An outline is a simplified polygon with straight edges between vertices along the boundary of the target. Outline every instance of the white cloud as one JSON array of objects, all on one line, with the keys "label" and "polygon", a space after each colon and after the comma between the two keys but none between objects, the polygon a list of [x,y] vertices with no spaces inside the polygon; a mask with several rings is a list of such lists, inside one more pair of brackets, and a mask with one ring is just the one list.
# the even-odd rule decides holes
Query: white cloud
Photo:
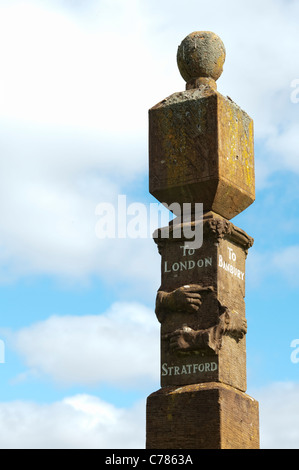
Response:
[{"label": "white cloud", "polygon": [[273,266],[276,272],[280,272],[283,276],[288,282],[290,286],[298,286],[299,282],[297,272],[298,274],[299,254],[299,248],[298,244],[293,246],[286,247],[279,252],[274,254],[273,259]]},{"label": "white cloud", "polygon": [[45,374],[55,381],[67,385],[78,385],[111,384],[129,388],[142,387],[149,383],[157,383],[159,379],[159,324],[153,311],[140,304],[116,303],[106,312],[101,315],[71,316],[53,316],[44,321],[39,322],[11,334],[9,340],[21,356],[27,367],[35,374],[41,375]]},{"label": "white cloud", "polygon": [[[208,3],[189,0],[182,11],[180,2],[107,1],[82,3],[62,2],[20,2],[12,0],[1,4],[0,27],[0,56],[1,66],[0,89],[0,201],[1,218],[0,225],[0,278],[2,282],[31,274],[49,274],[81,279],[96,274],[103,279],[113,277],[123,280],[123,265],[126,278],[135,277],[149,283],[157,265],[149,270],[156,249],[150,241],[146,244],[123,243],[118,241],[101,242],[95,238],[95,208],[98,203],[115,201],[118,194],[130,193],[139,177],[145,177],[147,170],[147,109],[166,96],[185,87],[175,61],[176,48],[184,36],[195,29],[211,29],[221,36],[227,48],[227,58],[223,75],[219,81],[219,91],[230,96],[254,118],[256,136],[263,141],[269,156],[263,158],[257,153],[257,183],[264,186],[272,172],[283,169],[298,172],[298,137],[296,121],[297,105],[290,102],[291,84],[298,73],[294,59],[299,38],[297,24],[298,3],[264,0],[263,6],[255,0],[247,4],[233,0]],[[190,7],[194,13],[190,19]]]},{"label": "white cloud", "polygon": [[[145,270],[125,254],[132,251],[130,241],[124,253],[122,243],[98,240],[95,235],[96,216],[95,209],[98,202],[114,202],[118,194],[126,193],[138,176],[143,175],[147,167],[147,107],[141,98],[143,91],[141,81],[132,79],[140,68],[146,68],[148,53],[141,39],[143,32],[142,18],[136,21],[135,3],[110,10],[108,2],[102,5],[101,15],[90,16],[91,29],[77,16],[69,16],[67,10],[33,1],[25,3],[13,1],[1,4],[0,38],[5,47],[0,48],[0,57],[3,72],[0,79],[0,141],[2,153],[0,181],[1,195],[0,280],[4,282],[29,274],[50,274],[83,280],[94,274],[107,278],[115,267],[117,258],[126,268],[125,274],[120,268],[117,278],[130,277],[130,267],[147,281],[149,269]],[[138,259],[149,265],[152,258],[146,254],[148,248],[144,245],[134,252]],[[107,25],[104,21],[116,14],[116,21]],[[122,21],[126,18],[130,23],[129,31]]]},{"label": "white cloud", "polygon": [[116,407],[96,397],[88,395],[78,395],[65,398],[59,402],[48,404],[37,404],[33,402],[18,401],[14,402],[0,403],[0,429],[1,437],[0,448],[6,449],[124,449],[145,448],[145,403],[141,402],[128,409]]},{"label": "white cloud", "polygon": [[[299,175],[299,160],[298,131],[299,129],[297,120],[293,122],[289,122],[281,131],[276,133],[268,142],[269,151],[271,152],[272,160],[272,164],[278,169],[287,169]],[[297,104],[292,104],[292,106],[298,115],[299,107],[299,103]]]},{"label": "white cloud", "polygon": [[[225,43],[227,54],[223,73],[218,82],[218,89],[221,94],[228,95],[254,119],[255,139],[259,146],[256,153],[257,169],[257,183],[259,188],[264,186],[273,173],[283,170],[298,172],[297,164],[298,144],[297,117],[299,104],[291,103],[291,95],[294,91],[291,85],[294,80],[299,78],[297,62],[293,58],[297,56],[299,33],[296,19],[299,13],[299,2],[280,0],[276,1],[266,0],[262,3],[256,0],[247,3],[234,0],[223,1],[219,0],[212,3],[195,0],[188,0],[182,10],[180,1],[165,1],[161,13],[160,4],[157,0],[151,2],[150,12],[154,15],[158,26],[153,38],[157,51],[159,42],[164,40],[168,46],[160,44],[167,61],[169,56],[168,69],[169,75],[174,81],[177,73],[176,64],[170,65],[170,60],[174,61],[176,51],[171,52],[171,44],[179,44],[184,36],[195,30],[211,30],[218,34]],[[190,11],[194,12],[190,19]],[[167,16],[162,14],[167,10]]]},{"label": "white cloud", "polygon": [[261,448],[268,449],[299,449],[299,430],[298,426],[299,412],[298,399],[299,383],[275,383],[255,392],[252,396],[259,401],[260,415],[261,443]]},{"label": "white cloud", "polygon": [[[105,15],[97,15],[97,28],[91,28],[77,21],[64,10],[59,8],[51,8],[50,4],[40,5],[40,2],[12,2],[7,7],[2,7],[0,25],[0,41],[7,46],[0,50],[2,64],[1,85],[1,115],[37,124],[43,123],[109,131],[118,127],[117,132],[126,131],[141,130],[146,121],[146,111],[137,97],[142,89],[142,82],[131,83],[135,75],[142,72],[142,67],[148,68],[148,53],[142,37],[144,19],[140,16],[134,21],[138,12],[128,4],[126,8],[113,9],[116,18],[108,17],[109,23],[105,23]],[[134,89],[134,95],[126,92]],[[130,28],[125,27],[130,23]]]},{"label": "white cloud", "polygon": [[293,245],[294,246],[284,247],[278,251],[260,252],[254,249],[250,254],[246,262],[246,272],[247,286],[256,287],[260,287],[263,281],[274,276],[278,279],[282,279],[287,282],[289,287],[298,286],[298,277],[297,275],[299,259],[299,246]]},{"label": "white cloud", "polygon": [[[129,143],[128,136],[110,148],[107,136],[97,136],[93,133],[77,132],[73,129],[54,129],[38,126],[36,135],[31,127],[2,122],[2,140],[5,156],[0,163],[0,205],[1,215],[0,258],[1,262],[0,277],[2,282],[28,274],[50,274],[83,280],[94,274],[107,278],[115,267],[114,257],[119,259],[118,268],[125,265],[125,271],[121,269],[113,276],[117,279],[130,276],[131,267],[137,263],[132,257],[133,243],[135,244],[135,257],[149,266],[157,251],[149,237],[142,245],[134,240],[101,240],[96,237],[95,229],[98,218],[95,212],[97,205],[102,202],[113,203],[117,210],[117,196],[127,191],[126,184],[131,186],[143,166],[142,157],[145,153],[138,141]],[[144,279],[149,278],[147,270],[143,270],[141,262],[139,276],[145,275]],[[128,206],[133,198],[128,197]]]},{"label": "white cloud", "polygon": [[[41,448],[48,449],[62,448],[71,449],[145,449],[145,401],[138,402],[131,408],[118,408],[96,397],[88,395],[74,395],[55,403],[43,404],[21,401],[0,403],[0,432],[2,437],[0,445],[2,449],[30,448],[37,449]],[[259,403],[261,449],[298,449],[299,436],[298,423],[299,414],[298,399],[298,383],[275,383],[256,391],[251,394]]]}]

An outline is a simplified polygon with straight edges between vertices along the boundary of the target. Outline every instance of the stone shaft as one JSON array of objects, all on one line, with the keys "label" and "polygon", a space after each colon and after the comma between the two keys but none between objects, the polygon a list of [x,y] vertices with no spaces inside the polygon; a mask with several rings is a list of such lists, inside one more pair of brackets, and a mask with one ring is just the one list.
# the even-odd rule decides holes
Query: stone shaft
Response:
[{"label": "stone shaft", "polygon": [[154,237],[161,255],[161,270],[162,274],[161,285],[157,295],[156,312],[161,325],[161,386],[185,385],[208,382],[221,382],[246,392],[246,351],[245,284],[245,261],[249,247],[253,244],[252,238],[228,221],[211,213],[202,220],[203,231],[203,243],[199,249],[188,249],[188,240],[183,236],[176,238],[183,229],[181,225],[177,226],[169,238],[160,238],[163,231],[157,231]]},{"label": "stone shaft", "polygon": [[[177,217],[169,226],[157,230],[154,236],[161,258],[161,284],[157,294],[155,311],[161,326],[161,389],[149,396],[147,402],[147,449],[255,449],[259,447],[258,403],[246,394],[246,341],[247,325],[245,311],[245,265],[248,249],[253,245],[253,239],[229,221],[255,202],[255,192],[253,120],[237,104],[217,91],[216,81],[221,75],[226,55],[224,44],[218,36],[208,31],[196,31],[187,36],[178,48],[177,61],[180,72],[186,83],[185,91],[174,93],[149,109],[149,192]],[[193,229],[196,237],[202,233],[202,245],[189,237]],[[198,205],[204,206],[201,214],[197,211]]]}]

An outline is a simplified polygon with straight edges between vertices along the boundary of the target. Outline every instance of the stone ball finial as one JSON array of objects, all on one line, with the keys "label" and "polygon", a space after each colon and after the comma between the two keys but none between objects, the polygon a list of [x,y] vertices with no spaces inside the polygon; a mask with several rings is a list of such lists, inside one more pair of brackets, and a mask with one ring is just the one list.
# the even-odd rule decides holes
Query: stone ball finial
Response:
[{"label": "stone ball finial", "polygon": [[197,87],[204,83],[216,88],[216,80],[221,76],[226,55],[225,47],[221,39],[215,33],[207,31],[198,31],[190,34],[183,40],[178,48],[177,55],[177,62],[179,70],[183,78],[187,83],[186,88],[188,89]]}]

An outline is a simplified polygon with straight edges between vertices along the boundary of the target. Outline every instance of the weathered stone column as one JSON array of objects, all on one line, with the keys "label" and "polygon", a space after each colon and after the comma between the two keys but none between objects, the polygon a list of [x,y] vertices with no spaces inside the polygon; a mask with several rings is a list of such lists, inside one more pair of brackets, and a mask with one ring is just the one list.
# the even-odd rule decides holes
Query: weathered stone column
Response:
[{"label": "weathered stone column", "polygon": [[[147,449],[259,449],[259,426],[258,403],[246,394],[246,340],[247,326],[245,314],[245,260],[254,240],[229,220],[248,207],[255,199],[253,120],[229,98],[223,96],[217,91],[216,80],[220,77],[225,59],[225,48],[220,38],[211,32],[195,32],[186,37],[178,48],[177,59],[179,69],[186,83],[186,91],[175,93],[149,110],[149,191],[178,217],[168,226],[157,230],[154,235],[161,257],[161,282],[156,301],[156,314],[161,326],[161,389],[148,397],[146,443]],[[201,244],[195,238],[200,232],[202,236]],[[199,214],[197,207],[204,207]]]}]

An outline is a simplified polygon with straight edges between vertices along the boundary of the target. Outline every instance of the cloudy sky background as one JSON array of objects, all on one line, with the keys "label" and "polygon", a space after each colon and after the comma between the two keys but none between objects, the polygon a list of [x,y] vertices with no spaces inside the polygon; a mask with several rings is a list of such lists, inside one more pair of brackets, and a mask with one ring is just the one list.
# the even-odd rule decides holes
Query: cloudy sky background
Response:
[{"label": "cloudy sky background", "polygon": [[298,28],[299,2],[295,0],[233,0],[208,2],[200,0],[0,0],[0,278],[1,312],[0,337],[5,347],[5,362],[0,364],[0,448],[143,448],[145,441],[145,400],[148,395],[159,388],[159,326],[154,314],[155,295],[160,283],[160,259],[150,235],[142,239],[120,238],[100,240],[96,235],[97,205],[103,202],[117,205],[119,195],[126,195],[127,204],[140,202],[148,206],[156,201],[148,194],[147,111],[156,103],[185,86],[176,66],[176,50],[182,39],[194,30],[212,30],[221,37],[226,47],[227,57],[222,77],[218,81],[218,91],[233,98],[255,121],[256,203],[232,221],[255,239],[255,245],[249,252],[246,277],[248,393],[260,402],[261,447],[266,448],[299,448],[299,351],[299,322],[298,318],[299,204],[299,91]]}]

